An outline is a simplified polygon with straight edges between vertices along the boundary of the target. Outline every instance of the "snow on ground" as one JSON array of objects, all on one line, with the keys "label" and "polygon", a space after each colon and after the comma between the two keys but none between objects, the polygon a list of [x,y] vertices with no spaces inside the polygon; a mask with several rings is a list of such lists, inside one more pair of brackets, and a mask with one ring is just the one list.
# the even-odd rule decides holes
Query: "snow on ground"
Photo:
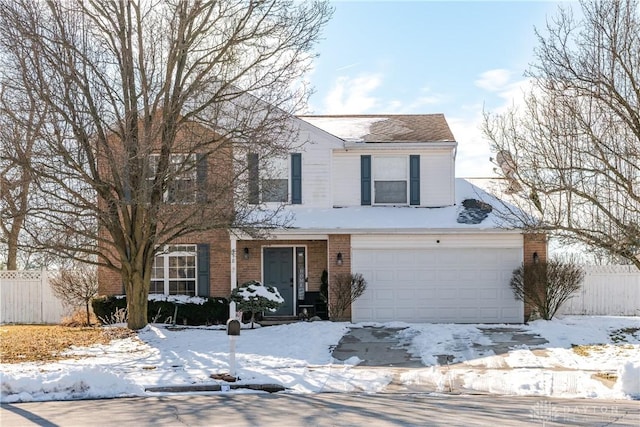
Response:
[{"label": "snow on ground", "polygon": [[[414,388],[422,386],[425,391],[477,391],[501,394],[624,399],[640,398],[640,317],[610,317],[568,316],[554,321],[536,321],[526,325],[476,325],[387,323],[372,325],[329,322],[310,322],[243,330],[236,342],[236,366],[240,384],[281,384],[291,393],[314,393],[326,391],[375,393],[383,391],[393,383]],[[165,325],[149,325],[134,338],[113,341],[110,345],[98,345],[87,348],[74,348],[69,351],[75,358],[51,363],[0,364],[1,382],[0,400],[4,402],[35,401],[152,395],[144,389],[149,387],[217,384],[210,375],[229,372],[229,338],[221,327],[167,329]],[[365,326],[404,327],[398,337],[413,355],[419,357],[425,367],[404,369],[357,367],[361,360],[356,356],[344,361],[332,359],[331,350],[350,328]],[[530,346],[523,344],[510,346],[500,342],[511,333],[527,334],[543,342]],[[493,334],[486,333],[491,327],[499,331]]]}]

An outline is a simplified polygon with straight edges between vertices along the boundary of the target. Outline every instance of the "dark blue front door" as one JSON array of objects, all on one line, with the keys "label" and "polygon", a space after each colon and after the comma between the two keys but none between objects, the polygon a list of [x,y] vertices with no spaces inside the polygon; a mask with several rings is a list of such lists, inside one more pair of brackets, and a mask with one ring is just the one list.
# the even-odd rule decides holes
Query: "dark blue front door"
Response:
[{"label": "dark blue front door", "polygon": [[293,248],[264,248],[264,270],[263,275],[265,284],[277,288],[280,294],[284,299],[284,304],[275,312],[265,312],[265,315],[278,315],[285,316],[294,314],[294,280],[293,257]]}]

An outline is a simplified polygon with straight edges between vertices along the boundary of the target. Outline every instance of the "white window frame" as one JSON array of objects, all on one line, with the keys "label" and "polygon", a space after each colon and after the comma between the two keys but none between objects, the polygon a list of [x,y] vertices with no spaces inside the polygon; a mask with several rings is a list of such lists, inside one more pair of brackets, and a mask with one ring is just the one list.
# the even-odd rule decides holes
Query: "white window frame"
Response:
[{"label": "white window frame", "polygon": [[[168,185],[163,194],[163,200],[165,203],[178,204],[191,204],[196,202],[197,188],[197,177],[196,156],[192,153],[177,153],[175,154],[170,154],[169,163],[169,174],[173,175],[171,182],[176,183],[180,181],[191,181],[193,189],[189,197],[184,197],[180,200],[175,200],[171,201],[171,190]],[[151,154],[149,157],[149,170],[147,179],[152,184],[157,172],[157,165],[160,154]],[[193,166],[179,173],[179,169],[189,162],[193,162]]]},{"label": "white window frame", "polygon": [[[260,195],[260,200],[264,203],[276,203],[274,204],[284,203],[289,204],[291,196],[291,169],[291,156],[290,154],[285,157],[275,157],[267,159],[268,160],[259,159],[259,175]],[[265,184],[269,181],[275,181],[278,180],[286,180],[286,197],[282,200],[265,200],[265,195],[268,193],[265,190]],[[260,173],[267,170],[272,171],[264,178],[264,173]],[[275,168],[279,169],[274,174],[273,169]]]},{"label": "white window frame", "polygon": [[[409,155],[385,155],[383,156],[372,156],[371,179],[371,186],[372,204],[382,206],[405,205],[409,205],[410,177],[410,172]],[[376,202],[377,195],[376,192],[376,182],[393,182],[396,181],[405,181],[405,187],[404,202]],[[375,176],[379,173],[378,166],[386,159],[393,159],[402,160],[405,165],[405,173],[403,178],[394,178],[382,179]],[[393,168],[386,168],[385,172],[393,172]]]},{"label": "white window frame", "polygon": [[[197,253],[197,245],[193,244],[174,244],[174,245],[165,245],[162,251],[157,253],[154,259],[151,275],[152,288],[150,288],[150,293],[169,295],[181,295],[198,296],[197,269],[198,264]],[[193,282],[193,294],[189,293],[184,293],[171,292],[171,284],[178,282]],[[193,265],[179,266],[173,265],[171,260],[180,257],[193,257]],[[155,283],[161,283],[163,292],[152,292]],[[162,273],[162,277],[158,277],[158,273],[161,269]],[[158,265],[159,259],[162,259],[162,265]],[[179,276],[182,269],[181,278]]]}]

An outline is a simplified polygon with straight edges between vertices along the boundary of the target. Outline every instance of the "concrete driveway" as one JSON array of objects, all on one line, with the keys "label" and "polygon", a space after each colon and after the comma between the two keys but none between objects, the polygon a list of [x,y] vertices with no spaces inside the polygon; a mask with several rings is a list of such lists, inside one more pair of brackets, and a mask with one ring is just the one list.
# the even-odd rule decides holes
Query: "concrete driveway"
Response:
[{"label": "concrete driveway", "polygon": [[[419,368],[424,366],[420,359],[409,353],[409,342],[399,333],[407,328],[375,327],[363,327],[359,328],[351,328],[349,332],[344,335],[332,353],[334,358],[340,361],[346,361],[351,358],[356,357],[362,361],[357,366],[368,366],[410,368]],[[513,347],[526,345],[531,348],[537,347],[547,343],[545,339],[522,329],[486,326],[479,328],[488,339],[486,345],[472,344],[476,350],[487,353],[492,352],[496,355],[503,355],[508,353]],[[448,365],[456,362],[453,354],[439,354],[435,356],[439,365]],[[460,344],[452,343],[452,347],[464,347],[469,345],[461,340]]]}]

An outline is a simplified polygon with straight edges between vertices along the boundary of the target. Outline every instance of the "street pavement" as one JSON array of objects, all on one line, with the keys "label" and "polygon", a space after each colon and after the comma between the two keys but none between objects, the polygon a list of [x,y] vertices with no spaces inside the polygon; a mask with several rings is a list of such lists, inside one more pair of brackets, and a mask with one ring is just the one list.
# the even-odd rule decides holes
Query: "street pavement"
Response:
[{"label": "street pavement", "polygon": [[159,397],[72,401],[38,402],[0,405],[0,422],[1,427],[34,426],[52,427],[99,426],[109,427],[180,426],[270,427],[307,426],[327,427],[439,426],[485,426],[489,425],[522,426],[615,426],[640,427],[640,403],[626,400],[615,401],[574,399],[558,399],[477,395],[393,394],[349,394],[327,393],[314,394],[218,393],[206,395],[173,395]]}]

